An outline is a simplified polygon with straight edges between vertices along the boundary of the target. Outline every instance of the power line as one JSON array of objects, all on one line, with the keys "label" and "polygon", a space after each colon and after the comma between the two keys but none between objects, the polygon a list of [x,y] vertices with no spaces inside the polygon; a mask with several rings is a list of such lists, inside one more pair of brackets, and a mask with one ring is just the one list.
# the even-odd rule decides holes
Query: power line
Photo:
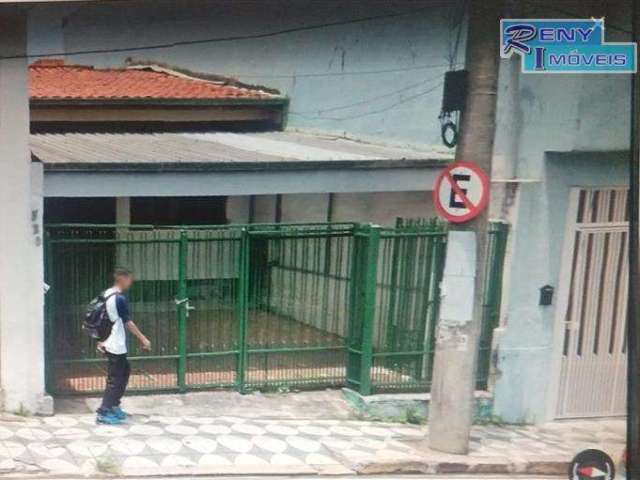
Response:
[{"label": "power line", "polygon": [[[467,0],[461,0],[459,10],[456,11],[455,2],[452,6],[451,20],[449,26],[449,67],[452,71],[456,65],[461,38],[463,24],[464,22],[464,16],[467,9]],[[450,41],[454,30],[457,30],[456,35],[455,42]]]},{"label": "power line", "polygon": [[314,119],[327,120],[340,121],[360,118],[385,112],[416,99],[424,96],[434,91],[443,85],[443,81],[424,91],[399,101],[386,107],[359,114],[340,117],[311,116],[296,112],[289,112],[290,114],[302,117],[308,119]]},{"label": "power line", "polygon": [[121,53],[145,50],[152,50],[165,49],[183,46],[239,41],[270,38],[283,35],[353,24],[363,23],[372,21],[399,17],[416,14],[428,10],[433,7],[426,7],[409,11],[364,17],[312,25],[302,26],[262,33],[230,36],[224,37],[215,37],[203,39],[178,41],[130,47],[99,49],[76,50],[74,51],[50,53],[40,53],[24,55],[0,56],[1,59],[43,58],[48,57],[71,56],[90,54],[113,53]]},{"label": "power line", "polygon": [[438,75],[416,83],[404,86],[403,88],[372,97],[367,98],[353,103],[332,107],[296,112],[296,114],[309,114],[314,113],[321,114],[327,112],[342,110],[355,107],[361,105],[370,104],[371,102],[397,95],[413,89],[419,86],[422,86],[440,78],[443,75]]},{"label": "power line", "polygon": [[418,98],[422,97],[431,93],[442,86],[444,82],[441,82],[436,85],[424,91],[397,102],[386,107],[361,114],[354,115],[335,118],[335,120],[346,120],[360,118],[381,113],[383,113],[403,104],[407,103]]},{"label": "power line", "polygon": [[[320,77],[343,76],[372,75],[386,73],[396,73],[410,71],[423,70],[439,68],[447,68],[451,65],[447,63],[439,64],[425,64],[412,66],[387,69],[356,71],[332,72],[311,72],[303,73],[281,74],[244,74],[240,73],[228,74],[220,74],[225,76],[232,77],[257,78],[299,78]],[[460,62],[453,65],[458,66],[462,65]]]}]

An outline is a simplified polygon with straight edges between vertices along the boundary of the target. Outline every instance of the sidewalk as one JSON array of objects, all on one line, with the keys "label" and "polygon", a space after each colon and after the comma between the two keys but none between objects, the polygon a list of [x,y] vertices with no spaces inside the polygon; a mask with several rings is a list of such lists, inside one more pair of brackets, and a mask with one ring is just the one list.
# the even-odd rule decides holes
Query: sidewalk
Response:
[{"label": "sidewalk", "polygon": [[[63,405],[63,410],[72,411],[45,418],[9,416],[0,417],[0,473],[17,476],[75,476],[98,475],[142,476],[214,474],[364,474],[401,472],[426,473],[504,473],[565,474],[567,463],[578,451],[587,448],[602,448],[616,458],[623,448],[625,423],[621,420],[560,422],[539,427],[522,427],[478,426],[474,428],[470,456],[453,456],[430,451],[423,445],[429,429],[421,426],[362,421],[349,418],[336,391],[280,396],[246,396],[234,399],[234,393],[216,393],[179,396],[131,397],[126,406],[135,414],[126,426],[96,426],[94,414],[86,413],[96,400]],[[243,416],[203,414],[202,409],[213,412],[213,405],[222,406],[217,395],[225,396],[237,406],[230,411],[237,414],[245,402],[254,406]],[[279,409],[264,411],[271,403],[281,405]],[[140,411],[141,403],[151,414]]]}]

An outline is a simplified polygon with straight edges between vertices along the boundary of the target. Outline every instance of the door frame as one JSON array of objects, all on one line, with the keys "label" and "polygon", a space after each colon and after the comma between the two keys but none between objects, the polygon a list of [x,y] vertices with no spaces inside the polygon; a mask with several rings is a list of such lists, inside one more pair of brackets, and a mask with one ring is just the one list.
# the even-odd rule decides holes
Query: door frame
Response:
[{"label": "door frame", "polygon": [[[561,264],[558,279],[557,302],[554,314],[553,337],[551,357],[551,372],[548,392],[546,398],[544,421],[550,421],[558,419],[557,406],[559,399],[562,379],[561,372],[563,353],[566,319],[571,289],[571,283],[575,238],[575,233],[578,228],[577,216],[579,204],[579,195],[582,190],[604,190],[611,189],[628,190],[628,186],[619,185],[601,185],[571,186],[565,224],[565,229],[561,254]],[[613,221],[610,226],[617,225]]]}]

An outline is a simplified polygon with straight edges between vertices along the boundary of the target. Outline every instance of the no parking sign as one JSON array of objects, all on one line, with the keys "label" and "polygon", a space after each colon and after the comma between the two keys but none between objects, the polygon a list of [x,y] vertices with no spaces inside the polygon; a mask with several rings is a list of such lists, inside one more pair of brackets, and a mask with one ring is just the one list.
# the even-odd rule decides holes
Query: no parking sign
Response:
[{"label": "no parking sign", "polygon": [[433,197],[436,210],[439,215],[450,222],[461,223],[468,221],[479,215],[487,205],[489,198],[489,179],[486,173],[475,164],[468,162],[455,162],[446,167],[437,178],[433,192]]}]

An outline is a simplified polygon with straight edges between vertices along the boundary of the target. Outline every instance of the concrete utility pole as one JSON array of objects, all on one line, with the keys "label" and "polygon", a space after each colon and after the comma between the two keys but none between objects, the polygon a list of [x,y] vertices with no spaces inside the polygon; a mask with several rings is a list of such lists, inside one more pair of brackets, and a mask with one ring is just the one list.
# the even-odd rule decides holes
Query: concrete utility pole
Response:
[{"label": "concrete utility pole", "polygon": [[[446,318],[447,314],[442,312],[438,328],[429,418],[429,447],[436,450],[457,454],[467,454],[474,407],[475,376],[482,309],[484,274],[486,267],[486,255],[488,212],[486,208],[482,213],[470,222],[457,226],[452,226],[454,243],[449,244],[447,258],[448,266],[450,257],[457,255],[453,248],[476,243],[474,255],[459,253],[475,264],[475,280],[471,282],[473,293],[473,306],[469,308],[470,317],[465,320]],[[469,0],[468,27],[465,62],[469,81],[467,98],[455,157],[457,161],[474,162],[490,176],[496,120],[496,104],[499,57],[499,27],[501,0]],[[452,291],[445,286],[443,304],[450,298],[454,302],[470,292]],[[452,274],[466,274],[460,270]],[[445,283],[448,270],[445,266]]]}]

